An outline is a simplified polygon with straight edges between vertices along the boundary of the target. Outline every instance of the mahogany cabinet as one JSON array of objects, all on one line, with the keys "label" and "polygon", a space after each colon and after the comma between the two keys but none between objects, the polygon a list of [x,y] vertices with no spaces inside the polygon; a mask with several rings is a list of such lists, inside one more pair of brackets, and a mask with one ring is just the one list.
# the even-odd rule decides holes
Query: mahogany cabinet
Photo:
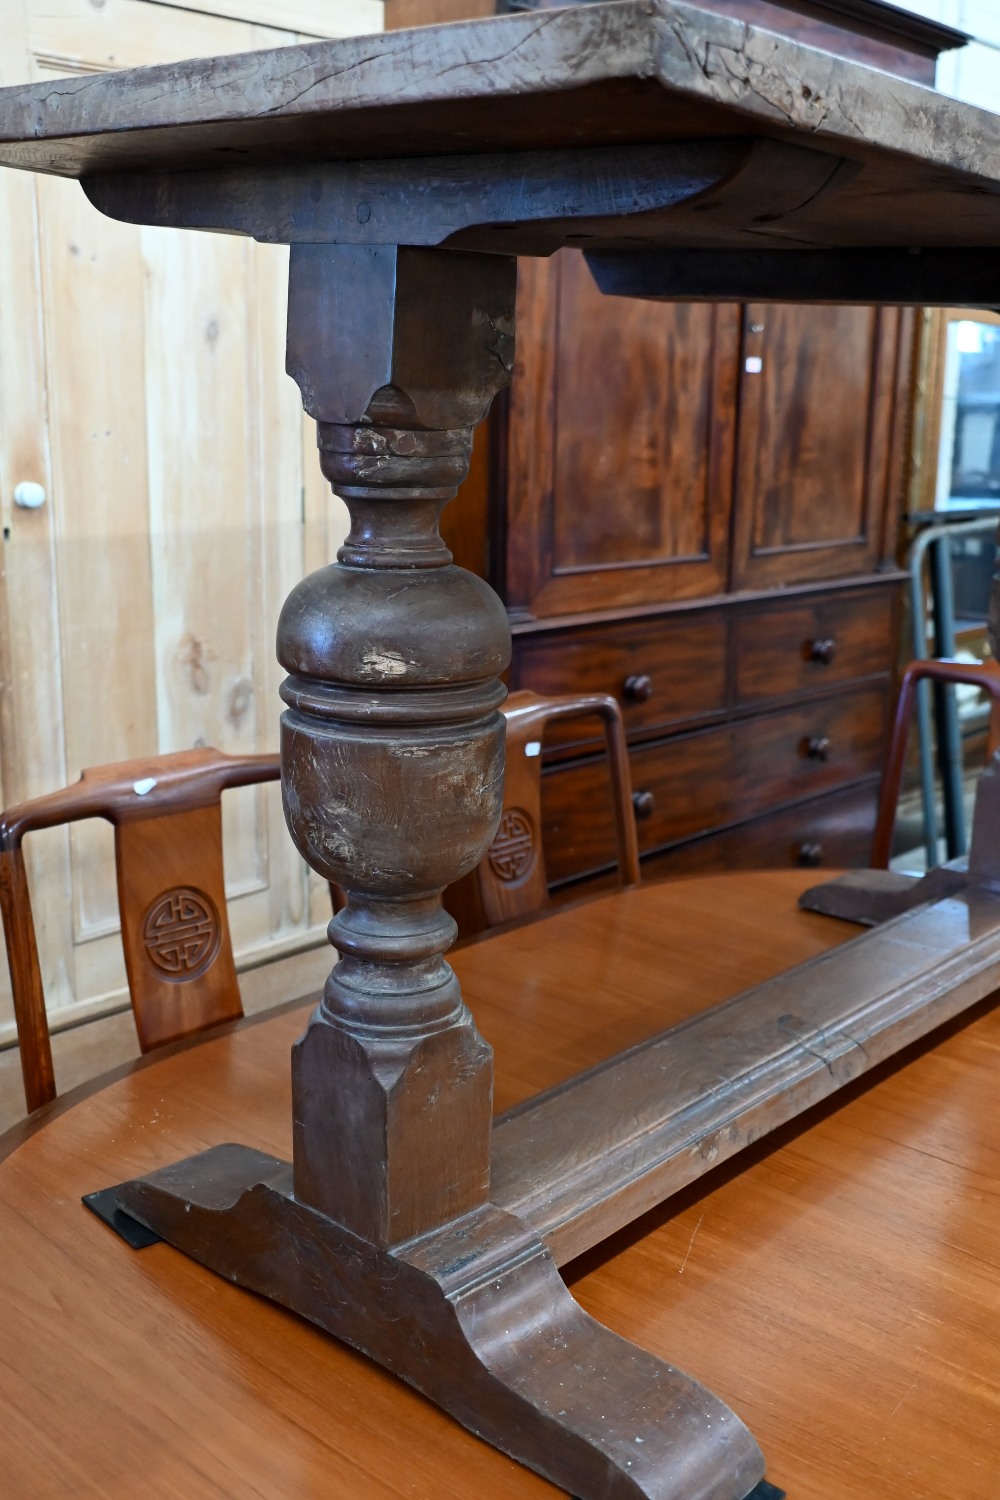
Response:
[{"label": "mahogany cabinet", "polygon": [[740,330],[736,306],[658,304],[602,296],[579,253],[570,249],[545,260],[521,261],[518,282],[518,350],[507,427],[505,482],[493,502],[505,508],[506,572],[501,589],[514,620],[649,605],[719,593],[727,588]]},{"label": "mahogany cabinet", "polygon": [[547,261],[522,262],[518,288],[519,350],[508,420],[503,494],[506,572],[502,588],[513,620],[659,604],[746,589],[763,589],[872,573],[886,550],[887,495],[902,316],[896,309],[717,304],[659,304],[601,295],[578,252],[564,250]]},{"label": "mahogany cabinet", "polygon": [[[543,692],[606,691],[621,701],[629,736],[639,840],[646,867],[659,873],[766,864],[850,865],[867,863],[897,644],[898,573],[894,558],[910,381],[912,320],[895,309],[649,303],[600,296],[579,253],[566,251],[519,269],[519,358],[505,417],[491,432],[493,459],[446,515],[444,529],[460,560],[486,573],[507,602],[515,641],[510,686]],[[615,862],[610,796],[599,744],[574,728],[546,745],[543,836],[550,877],[557,887],[600,874]]]},{"label": "mahogany cabinet", "polygon": [[[868,858],[898,638],[897,516],[904,478],[913,335],[912,313],[890,308],[733,304],[662,304],[600,295],[578,250],[563,250],[548,260],[523,260],[519,267],[517,364],[510,396],[479,435],[471,476],[441,525],[457,561],[489,578],[508,606],[514,638],[510,686],[545,692],[608,691],[622,702],[629,737],[640,845],[647,868],[661,873],[762,864],[865,864]],[[728,0],[723,9],[791,33],[930,82],[935,52],[962,38],[871,0],[841,6],[838,0]],[[557,887],[602,874],[614,863],[610,797],[599,746],[575,729],[546,744],[543,835],[550,876]],[[412,24],[494,8],[493,0],[387,0],[387,25]]]}]

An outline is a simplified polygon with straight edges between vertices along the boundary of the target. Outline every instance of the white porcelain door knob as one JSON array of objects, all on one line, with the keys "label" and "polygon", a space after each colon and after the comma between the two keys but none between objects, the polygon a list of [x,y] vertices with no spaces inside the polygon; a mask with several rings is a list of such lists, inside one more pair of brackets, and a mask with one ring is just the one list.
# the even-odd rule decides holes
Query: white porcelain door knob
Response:
[{"label": "white porcelain door knob", "polygon": [[14,502],[18,507],[31,510],[39,509],[44,505],[47,497],[45,489],[40,483],[29,481],[23,481],[18,483],[14,491]]}]

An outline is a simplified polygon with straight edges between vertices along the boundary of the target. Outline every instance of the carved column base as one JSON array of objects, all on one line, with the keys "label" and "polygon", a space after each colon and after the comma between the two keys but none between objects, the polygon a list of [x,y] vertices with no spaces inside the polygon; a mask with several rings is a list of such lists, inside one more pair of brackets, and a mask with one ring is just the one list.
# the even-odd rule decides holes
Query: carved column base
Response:
[{"label": "carved column base", "polygon": [[584,1500],[746,1500],[764,1475],[763,1455],[747,1429],[716,1397],[683,1373],[614,1334],[587,1315],[570,1295],[545,1245],[524,1222],[489,1205],[392,1250],[380,1249],[293,1198],[291,1165],[247,1148],[227,1144],[178,1163],[119,1189],[120,1206],[172,1244],[229,1280],[275,1300],[362,1351],[421,1391],[479,1436]]},{"label": "carved column base", "polygon": [[385,1246],[403,1241],[486,1203],[489,1189],[492,1094],[492,1051],[480,1036],[466,1007],[460,1004],[455,1020],[433,1032],[392,1036],[355,1034],[336,1024],[322,1008],[314,1014],[305,1035],[293,1048],[294,1148],[294,1190],[297,1200],[351,1227],[372,1243]]}]

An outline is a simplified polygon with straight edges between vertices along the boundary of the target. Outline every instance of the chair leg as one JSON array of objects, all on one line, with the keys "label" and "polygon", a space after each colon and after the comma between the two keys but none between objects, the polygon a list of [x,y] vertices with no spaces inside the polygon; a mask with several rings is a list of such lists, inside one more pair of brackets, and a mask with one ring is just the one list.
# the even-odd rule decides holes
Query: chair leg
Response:
[{"label": "chair leg", "polygon": [[19,842],[0,849],[0,900],[10,971],[27,1111],[31,1112],[54,1099],[57,1094],[40,967],[23,852]]}]

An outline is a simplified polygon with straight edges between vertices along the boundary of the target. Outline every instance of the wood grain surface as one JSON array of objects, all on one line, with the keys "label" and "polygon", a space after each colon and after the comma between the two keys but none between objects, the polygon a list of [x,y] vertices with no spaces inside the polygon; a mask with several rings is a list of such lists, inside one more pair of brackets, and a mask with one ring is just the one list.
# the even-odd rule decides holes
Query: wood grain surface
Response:
[{"label": "wood grain surface", "polygon": [[[1000,1153],[994,1124],[1000,1014],[981,1007],[963,1024],[814,1113],[568,1268],[573,1292],[591,1315],[704,1380],[750,1424],[768,1456],[768,1478],[799,1500],[995,1500],[1000,1316]],[[541,1496],[553,1487],[473,1438],[403,1385],[294,1317],[215,1278],[163,1245],[133,1253],[83,1210],[78,1195],[233,1137],[287,1158],[291,1147],[287,1050],[306,1020],[299,1007],[147,1060],[99,1091],[58,1101],[31,1126],[7,1134],[0,1172],[0,1234],[5,1251],[0,1313],[0,1392],[5,1406],[4,1491],[20,1500],[142,1494],[188,1500],[395,1497]],[[454,957],[466,994],[497,1057],[497,1105],[504,1109],[679,1018],[849,937],[852,929],[793,909],[808,873],[784,872],[648,887],[657,909],[656,950],[621,923],[628,904],[609,897],[472,945]]]},{"label": "wood grain surface", "polygon": [[[789,229],[798,243],[882,246],[994,245],[1000,213],[995,194],[969,190],[1000,178],[1000,131],[996,115],[753,27],[669,0],[644,0],[479,20],[443,29],[433,27],[143,70],[137,73],[74,78],[5,91],[0,107],[0,161],[72,177],[149,168],[233,167],[232,151],[246,153],[241,164],[396,156],[403,140],[412,155],[765,136],[782,155],[783,167],[734,178],[736,216],[714,230],[696,213],[693,244],[786,244]],[[824,158],[836,191],[796,188],[799,165]],[[503,249],[498,236],[475,247]],[[766,214],[767,236],[754,218]]]},{"label": "wood grain surface", "polygon": [[[793,38],[800,42],[861,61],[932,85],[934,80],[934,59],[942,52],[964,44],[966,34],[894,6],[866,0],[715,0],[712,10]],[[539,10],[556,8],[551,0],[529,0],[525,4],[497,7],[488,0],[385,0],[385,30],[495,14],[495,10]]]},{"label": "wood grain surface", "polygon": [[[897,340],[896,311],[861,307],[800,307],[751,303],[744,310],[744,349],[763,363],[757,375],[744,373],[740,389],[741,415],[737,465],[741,504],[736,507],[732,583],[738,588],[780,585],[789,576],[820,579],[866,572],[878,565],[881,546],[881,519],[885,509]],[[829,504],[831,488],[837,492],[837,504]]]}]

